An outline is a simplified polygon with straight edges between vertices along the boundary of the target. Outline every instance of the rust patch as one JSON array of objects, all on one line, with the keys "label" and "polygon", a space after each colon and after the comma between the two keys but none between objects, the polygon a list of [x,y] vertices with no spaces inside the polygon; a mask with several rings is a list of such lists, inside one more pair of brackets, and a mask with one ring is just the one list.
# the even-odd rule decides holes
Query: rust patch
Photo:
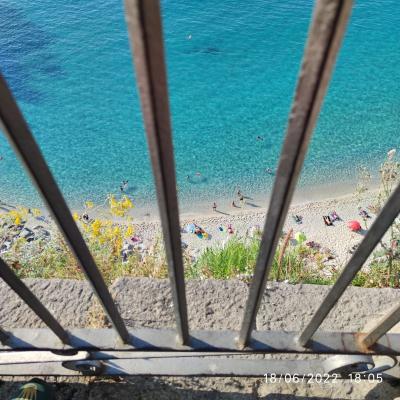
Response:
[{"label": "rust patch", "polygon": [[369,348],[365,345],[363,340],[367,335],[368,334],[361,332],[357,332],[359,333],[353,333],[354,339],[355,337],[355,342],[359,351],[362,353],[370,354],[375,352]]}]

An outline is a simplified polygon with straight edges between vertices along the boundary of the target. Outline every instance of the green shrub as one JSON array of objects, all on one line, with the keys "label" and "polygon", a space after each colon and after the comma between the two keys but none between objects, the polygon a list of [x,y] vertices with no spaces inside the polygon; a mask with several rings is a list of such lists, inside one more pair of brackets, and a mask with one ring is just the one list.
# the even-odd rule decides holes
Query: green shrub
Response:
[{"label": "green shrub", "polygon": [[[240,278],[249,279],[253,273],[258,254],[260,242],[258,239],[239,239],[234,237],[221,247],[206,249],[196,262],[190,266],[187,275],[189,277],[195,277],[221,279]],[[279,256],[281,248],[279,247],[275,255],[271,269],[270,276],[270,280],[285,280],[291,283],[304,283],[327,284],[332,283],[332,279],[324,275],[320,269],[316,268],[313,259],[318,252],[303,245],[296,246],[288,246],[285,250],[279,266]]]},{"label": "green shrub", "polygon": [[187,274],[190,277],[200,277],[220,279],[227,279],[241,275],[251,274],[255,264],[259,248],[259,241],[254,239],[241,241],[233,236],[223,247],[213,248],[207,248],[193,265],[189,266],[189,270]]}]

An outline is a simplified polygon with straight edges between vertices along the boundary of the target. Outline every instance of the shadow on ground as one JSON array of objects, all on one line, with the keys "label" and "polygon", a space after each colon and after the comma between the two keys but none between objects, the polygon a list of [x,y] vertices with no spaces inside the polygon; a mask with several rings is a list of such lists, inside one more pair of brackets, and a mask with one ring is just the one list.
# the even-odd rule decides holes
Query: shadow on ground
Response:
[{"label": "shadow on ground", "polygon": [[[95,400],[99,399],[118,400],[154,399],[165,400],[185,399],[196,400],[208,399],[219,400],[249,400],[254,399],[277,400],[341,400],[354,399],[377,400],[381,399],[394,400],[400,396],[400,387],[386,382],[368,387],[371,383],[363,382],[356,384],[351,384],[347,381],[338,382],[334,385],[327,385],[325,389],[321,386],[317,387],[312,387],[308,385],[265,385],[262,379],[248,378],[172,378],[136,377],[95,380],[91,378],[48,378],[48,382],[52,382],[55,388],[57,400]],[[20,384],[25,381],[22,376],[14,379],[9,377],[0,382],[0,400],[9,400],[17,395]]]}]

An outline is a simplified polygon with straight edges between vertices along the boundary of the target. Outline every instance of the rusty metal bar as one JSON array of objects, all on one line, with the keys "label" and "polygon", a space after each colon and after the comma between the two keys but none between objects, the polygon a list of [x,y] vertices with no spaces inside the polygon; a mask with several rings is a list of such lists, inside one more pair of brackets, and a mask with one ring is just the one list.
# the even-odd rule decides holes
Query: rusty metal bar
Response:
[{"label": "rusty metal bar", "polygon": [[400,304],[396,304],[382,319],[373,329],[371,329],[361,341],[363,345],[369,348],[371,346],[384,335],[393,327],[400,322]]},{"label": "rusty metal bar", "polygon": [[345,32],[346,25],[350,15],[352,0],[318,0],[315,9],[295,95],[290,116],[285,140],[271,198],[253,279],[238,340],[238,345],[243,348],[248,343],[264,291],[282,229],[293,194],[304,160],[309,142],[318,116],[331,74],[339,47]]},{"label": "rusty metal bar", "polygon": [[189,334],[183,263],[181,245],[180,229],[172,137],[169,108],[166,71],[164,55],[160,6],[158,0],[126,0],[125,3],[127,23],[134,56],[137,79],[141,100],[142,110],[150,153],[157,192],[158,204],[162,226],[174,307],[178,335],[178,339],[182,344],[187,342]]},{"label": "rusty metal bar", "polygon": [[8,87],[4,77],[0,74],[0,122],[5,133],[16,153],[19,157],[53,216],[72,251],[79,263],[110,320],[124,342],[129,342],[130,338],[127,330],[115,304],[88,248],[76,224],[51,172],[21,112]]},{"label": "rusty metal bar", "polygon": [[[299,343],[306,347],[318,328],[337,302],[363,265],[369,256],[400,212],[400,183],[392,194],[372,225],[368,232],[337,280],[321,304],[309,323],[299,337]],[[382,333],[382,328],[386,328],[391,320],[391,317],[382,327],[378,327],[377,331],[372,334],[368,340],[372,345],[374,337],[378,334]]]},{"label": "rusty metal bar", "polygon": [[[17,276],[9,266],[0,257],[0,276],[10,287],[37,315],[54,333],[64,344],[70,344],[70,340],[67,332],[52,315],[49,311],[32,292]],[[6,333],[6,341],[8,337]]]}]

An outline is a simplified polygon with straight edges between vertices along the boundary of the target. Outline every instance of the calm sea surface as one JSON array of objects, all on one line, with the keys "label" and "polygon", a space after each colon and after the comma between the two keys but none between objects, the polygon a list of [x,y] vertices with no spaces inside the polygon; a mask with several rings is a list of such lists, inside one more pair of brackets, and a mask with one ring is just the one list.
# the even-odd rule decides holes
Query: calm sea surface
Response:
[{"label": "calm sea surface", "polygon": [[[306,0],[201,0],[162,0],[162,6],[179,194],[184,207],[199,201],[231,197],[236,186],[249,193],[268,194],[273,179],[264,172],[266,167],[276,168],[311,15],[313,2]],[[154,201],[155,195],[136,89],[128,40],[121,1],[101,0],[3,0],[0,7],[0,69],[7,79],[46,158],[70,204],[77,207],[85,198],[101,202],[108,193],[117,191],[121,180],[129,179],[130,193],[138,204]],[[361,0],[356,3],[337,65],[301,177],[303,187],[354,181],[356,166],[365,165],[375,168],[388,150],[400,145],[400,1]],[[38,197],[0,132],[0,198],[17,203],[38,204]],[[202,172],[203,180],[186,180],[197,171]]]}]

